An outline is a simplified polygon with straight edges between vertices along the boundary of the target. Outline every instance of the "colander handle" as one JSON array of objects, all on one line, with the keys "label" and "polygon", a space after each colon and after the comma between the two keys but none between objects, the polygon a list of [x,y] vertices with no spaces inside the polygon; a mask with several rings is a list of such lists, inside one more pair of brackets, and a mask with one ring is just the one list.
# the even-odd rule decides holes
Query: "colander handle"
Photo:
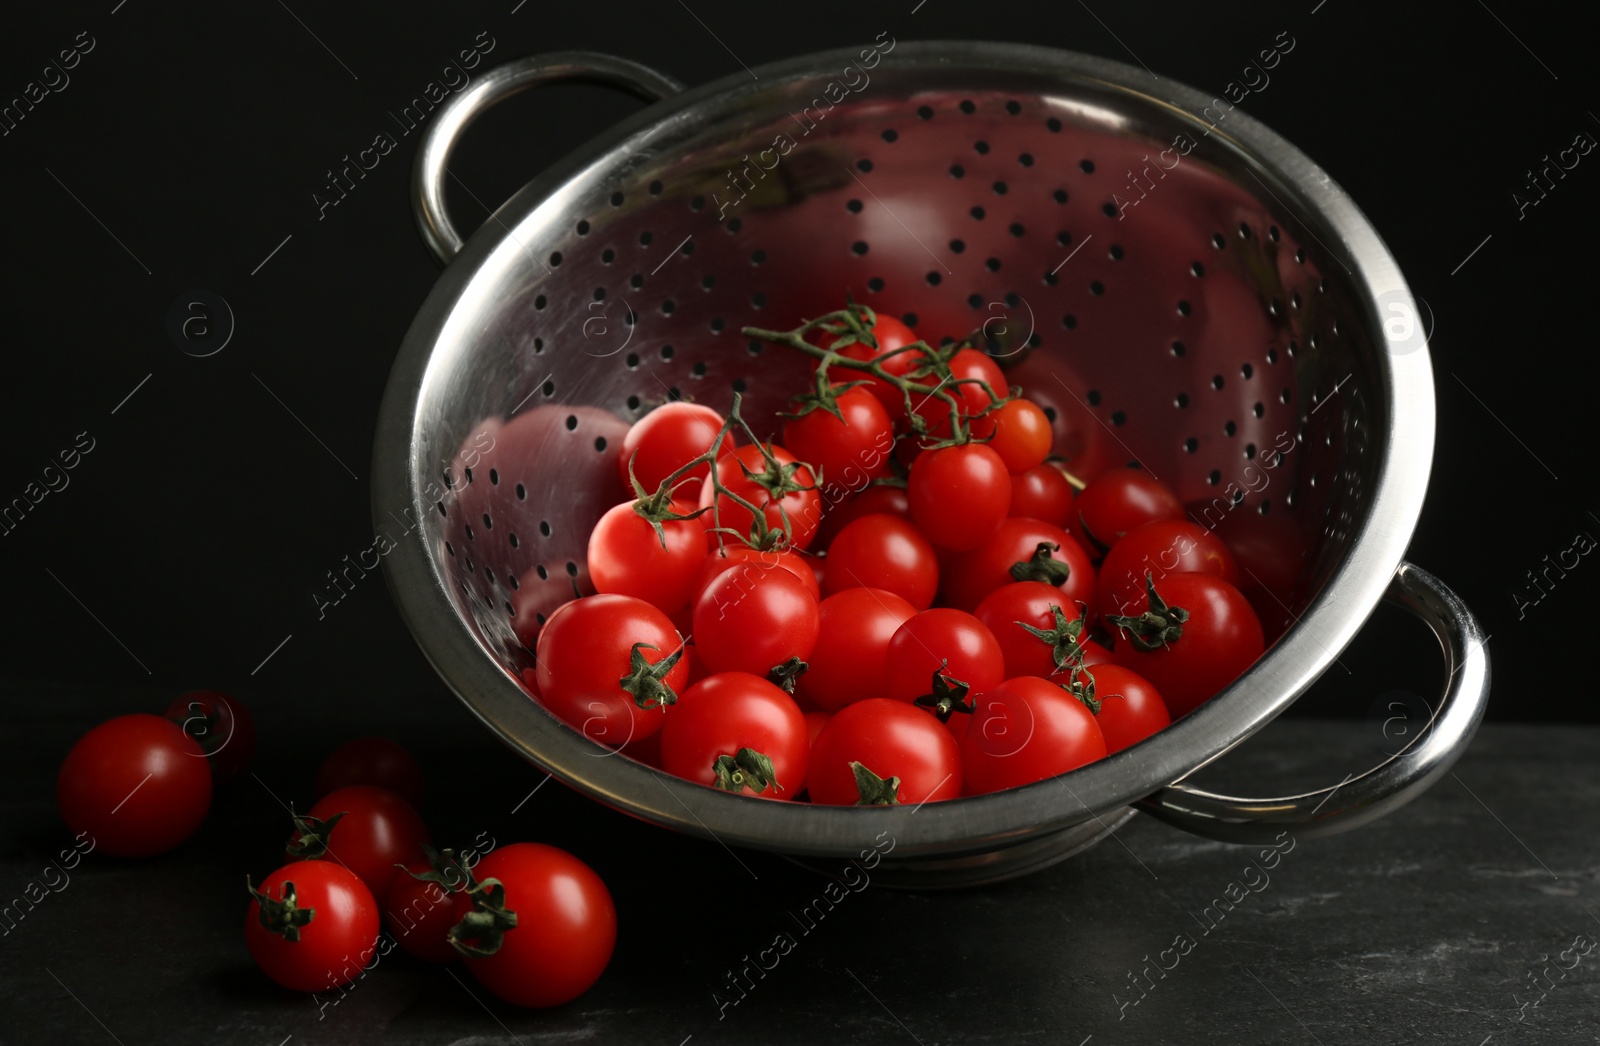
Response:
[{"label": "colander handle", "polygon": [[581,81],[619,87],[651,103],[685,90],[683,83],[632,60],[594,52],[568,51],[529,56],[496,67],[484,73],[472,88],[454,97],[435,118],[423,137],[414,165],[412,203],[419,230],[428,249],[444,265],[461,250],[464,241],[445,210],[445,182],[450,154],[467,127],[482,113],[504,99],[538,85],[562,81]]},{"label": "colander handle", "polygon": [[1169,786],[1135,804],[1139,809],[1170,824],[1206,838],[1243,843],[1270,843],[1286,831],[1296,838],[1313,838],[1359,827],[1390,812],[1420,794],[1451,767],[1469,743],[1486,709],[1491,674],[1484,637],[1478,622],[1457,595],[1434,576],[1413,564],[1402,562],[1384,598],[1412,612],[1428,625],[1442,646],[1449,675],[1443,700],[1430,721],[1403,749],[1378,766],[1332,787],[1288,797],[1255,799],[1224,796],[1183,784]]}]

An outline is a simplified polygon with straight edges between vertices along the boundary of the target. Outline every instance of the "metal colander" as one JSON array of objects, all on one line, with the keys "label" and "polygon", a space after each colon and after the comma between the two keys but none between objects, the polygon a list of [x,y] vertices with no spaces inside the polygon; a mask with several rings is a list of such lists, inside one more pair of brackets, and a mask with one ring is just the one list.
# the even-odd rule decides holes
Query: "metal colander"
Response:
[{"label": "metal colander", "polygon": [[[374,516],[384,527],[406,512],[425,522],[385,559],[401,611],[441,676],[495,732],[540,766],[602,802],[677,830],[806,858],[851,857],[888,830],[903,880],[941,885],[1019,874],[1091,845],[1138,807],[1197,833],[1238,840],[1351,828],[1407,800],[1447,769],[1472,735],[1486,700],[1489,668],[1476,622],[1446,587],[1401,559],[1422,504],[1434,439],[1433,374],[1411,296],[1383,244],[1346,196],[1307,157],[1248,117],[1190,89],[1104,59],[1023,45],[901,42],[874,59],[855,51],[806,56],[691,90],[632,62],[584,52],[528,58],[491,71],[437,115],[417,159],[415,203],[425,242],[448,266],[408,333],[386,390],[375,450]],[[806,384],[810,360],[741,335],[745,324],[783,330],[847,297],[899,315],[930,343],[979,329],[1010,382],[1048,409],[1060,452],[1086,473],[1135,460],[1173,487],[1199,519],[1268,552],[1242,555],[1276,645],[1228,691],[1154,738],[1084,769],[1010,792],[909,809],[843,809],[752,801],[665,776],[561,725],[516,682],[532,661],[521,643],[558,604],[587,592],[586,537],[602,511],[624,498],[614,461],[625,428],[659,402],[682,397],[725,411],[737,389],[750,419],[768,418]],[[1440,639],[1452,676],[1433,723],[1404,752],[1335,790],[1261,801],[1213,795],[1176,782],[1271,720],[1328,666],[1385,594],[1422,615]],[[478,112],[511,93],[554,79],[598,79],[657,101],[529,183],[463,246],[442,205],[452,144]]]}]

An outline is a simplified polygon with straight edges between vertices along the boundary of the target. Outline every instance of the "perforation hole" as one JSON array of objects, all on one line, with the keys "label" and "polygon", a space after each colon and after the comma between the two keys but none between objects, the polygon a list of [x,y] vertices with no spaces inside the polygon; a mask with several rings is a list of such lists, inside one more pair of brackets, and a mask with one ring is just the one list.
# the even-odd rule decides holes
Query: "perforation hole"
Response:
[{"label": "perforation hole", "polygon": [[1082,159],[1079,165],[1082,172],[1086,174],[1092,174],[1095,170],[1095,166],[1092,160],[1086,159]]},{"label": "perforation hole", "polygon": [[515,485],[515,495],[518,500],[526,500],[526,487],[520,482]]},{"label": "perforation hole", "polygon": [[949,247],[952,252],[958,254],[963,252],[966,246],[963,240],[959,239],[954,239],[949,242]]},{"label": "perforation hole", "polygon": [[917,115],[924,120],[932,120],[934,112],[931,107],[924,105],[917,108]]},{"label": "perforation hole", "polygon": [[1052,194],[1052,198],[1059,204],[1065,204],[1069,198],[1068,193],[1062,189],[1057,189]]},{"label": "perforation hole", "polygon": [[892,129],[885,129],[881,136],[884,141],[888,143],[896,142],[898,135],[896,131]]},{"label": "perforation hole", "polygon": [[1187,394],[1183,392],[1178,392],[1174,399],[1174,404],[1177,409],[1185,409],[1189,404],[1189,398]]},{"label": "perforation hole", "polygon": [[979,140],[974,143],[974,150],[980,155],[986,155],[989,151],[989,146],[987,142],[983,140]]},{"label": "perforation hole", "polygon": [[851,251],[858,256],[865,255],[869,248],[867,242],[858,240],[851,245]]},{"label": "perforation hole", "polygon": [[866,158],[862,158],[856,162],[857,169],[863,173],[870,173],[873,168],[872,161]]}]

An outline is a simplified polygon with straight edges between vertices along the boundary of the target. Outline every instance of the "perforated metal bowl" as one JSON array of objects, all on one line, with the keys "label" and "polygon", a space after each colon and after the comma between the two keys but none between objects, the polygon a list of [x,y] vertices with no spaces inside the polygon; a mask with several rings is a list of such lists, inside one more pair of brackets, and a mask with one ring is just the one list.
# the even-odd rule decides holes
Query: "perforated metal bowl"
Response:
[{"label": "perforated metal bowl", "polygon": [[[1010,876],[1048,864],[1100,839],[1137,808],[1195,833],[1240,841],[1350,829],[1408,800],[1445,771],[1472,737],[1487,698],[1489,671],[1479,626],[1439,581],[1402,560],[1424,497],[1434,439],[1432,369],[1412,298],[1386,248],[1346,195],[1303,154],[1246,115],[1167,79],[1103,59],[1024,45],[901,42],[867,68],[858,51],[803,56],[689,90],[635,63],[585,52],[529,58],[493,70],[437,114],[416,162],[415,205],[425,242],[448,265],[404,339],[384,399],[375,448],[374,515],[381,526],[408,512],[424,523],[385,559],[396,600],[423,650],[449,685],[492,730],[534,763],[603,803],[679,831],[808,859],[850,858],[888,831],[900,881],[942,885]],[[653,404],[682,395],[724,410],[738,388],[753,417],[766,416],[802,385],[808,361],[740,335],[743,324],[783,329],[848,294],[906,317],[930,341],[983,327],[1010,381],[1052,408],[1060,449],[1087,470],[1136,459],[1193,503],[1202,522],[1268,520],[1294,571],[1268,584],[1288,630],[1246,675],[1202,708],[1142,744],[1061,777],[1002,793],[912,808],[835,808],[756,801],[683,782],[608,750],[552,718],[516,681],[530,658],[514,635],[584,588],[586,535],[602,511],[622,498],[612,459],[625,426]],[[1399,755],[1336,788],[1268,800],[1214,796],[1178,782],[1270,721],[1318,678],[1385,596],[1415,611],[1438,635],[1451,676],[1432,723]],[[463,246],[442,207],[449,151],[470,120],[499,98],[550,79],[598,79],[657,101],[528,183]]]}]

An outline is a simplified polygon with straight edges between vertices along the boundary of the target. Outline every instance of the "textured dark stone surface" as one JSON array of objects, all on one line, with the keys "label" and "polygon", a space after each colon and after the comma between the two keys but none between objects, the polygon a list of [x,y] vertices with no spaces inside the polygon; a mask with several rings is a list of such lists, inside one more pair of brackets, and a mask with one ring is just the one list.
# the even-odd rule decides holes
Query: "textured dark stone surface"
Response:
[{"label": "textured dark stone surface", "polygon": [[[516,761],[455,704],[436,697],[394,708],[385,728],[416,750],[430,776],[426,814],[439,841],[466,841],[486,830],[499,844],[528,838],[564,846],[593,863],[615,891],[622,929],[616,957],[599,986],[573,1004],[550,1012],[519,1012],[488,997],[460,967],[429,968],[395,952],[349,989],[314,1000],[279,990],[255,970],[242,944],[243,876],[273,869],[286,820],[278,799],[307,801],[316,759],[363,726],[333,695],[298,695],[259,709],[263,742],[252,778],[220,793],[201,835],[175,853],[139,863],[91,857],[0,941],[0,974],[10,1006],[0,1041],[232,1043],[638,1042],[891,1043],[1442,1043],[1576,1043],[1600,1037],[1600,950],[1564,974],[1554,964],[1580,933],[1600,941],[1593,827],[1600,819],[1600,787],[1593,776],[1594,728],[1488,726],[1450,777],[1391,818],[1342,837],[1296,842],[1265,875],[1247,870],[1258,851],[1189,837],[1138,817],[1112,841],[1030,879],[962,893],[912,894],[867,885],[804,934],[793,916],[819,896],[825,881],[778,858],[681,838],[598,807],[555,785],[532,792],[544,776]],[[40,692],[30,723],[8,736],[1,783],[0,892],[10,901],[70,839],[56,819],[51,791],[55,764],[90,717],[88,695]],[[1373,762],[1380,738],[1373,724],[1300,721],[1277,724],[1207,774],[1210,784],[1265,793],[1336,780]],[[785,932],[796,945],[733,1006],[726,978]],[[1554,987],[1518,1021],[1518,1002],[1539,999],[1528,973],[1548,968]],[[1236,881],[1248,895],[1229,912],[1213,906]],[[312,737],[297,756],[290,731],[309,721]],[[1191,941],[1187,956],[1169,950],[1180,933]],[[1129,978],[1150,966],[1142,997]]]}]

